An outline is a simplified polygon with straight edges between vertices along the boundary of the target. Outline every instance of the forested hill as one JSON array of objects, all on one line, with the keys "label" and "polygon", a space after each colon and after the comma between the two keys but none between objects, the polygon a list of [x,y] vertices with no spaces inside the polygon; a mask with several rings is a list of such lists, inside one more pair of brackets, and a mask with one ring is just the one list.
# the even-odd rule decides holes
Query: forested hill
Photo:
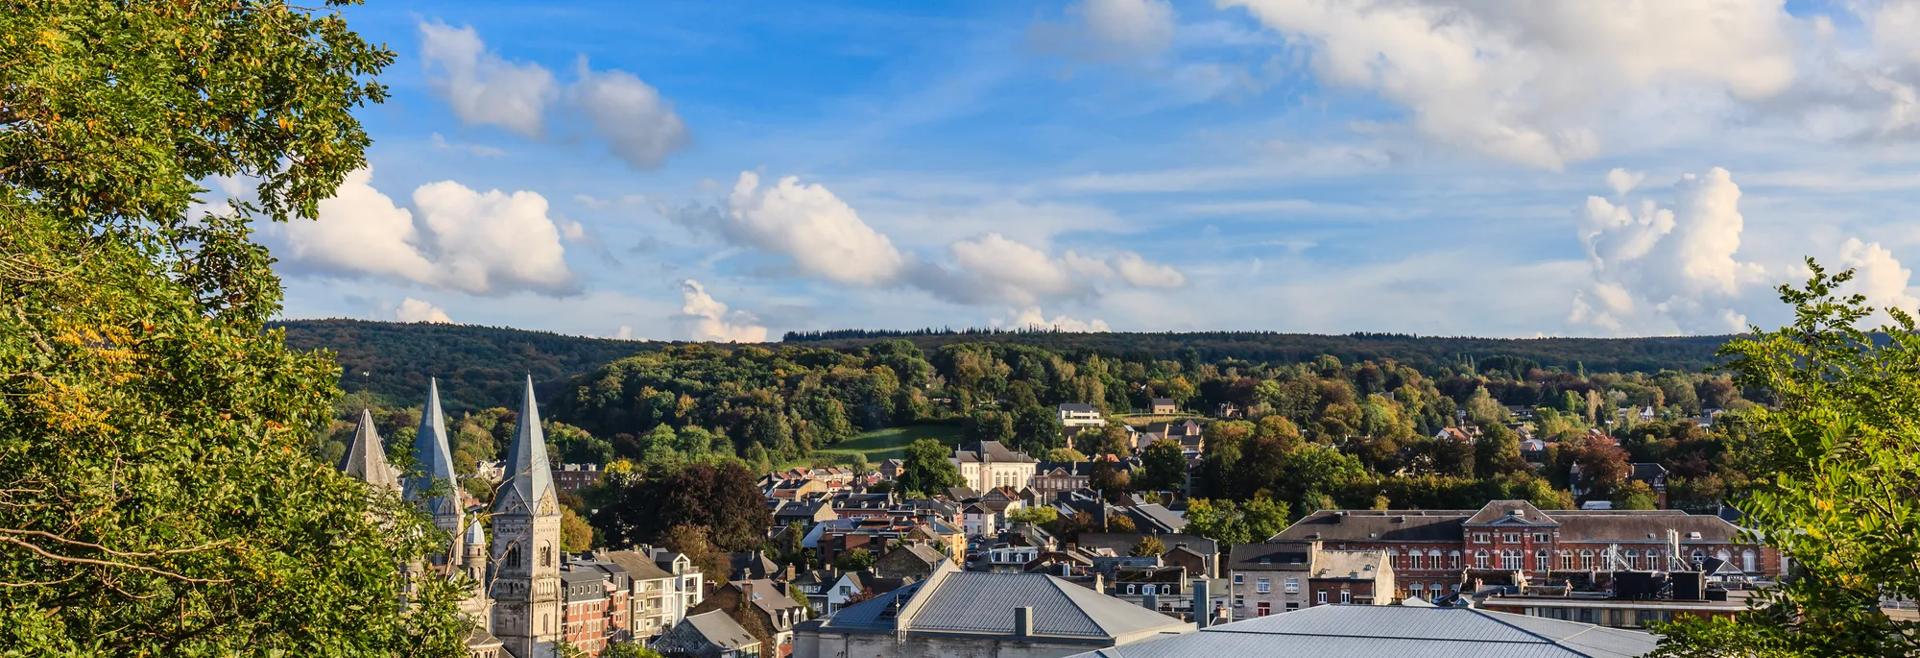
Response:
[{"label": "forested hill", "polygon": [[1207,362],[1229,359],[1271,363],[1305,362],[1321,355],[1332,355],[1346,362],[1392,359],[1423,369],[1472,363],[1479,369],[1507,369],[1505,361],[1515,360],[1549,368],[1614,372],[1701,371],[1718,363],[1714,352],[1732,336],[1625,338],[1553,338],[1509,339],[1356,333],[1343,335],[1294,334],[1271,332],[1104,333],[982,330],[962,330],[789,332],[783,340],[790,344],[835,348],[856,347],[884,340],[908,339],[925,350],[956,342],[1002,342],[1026,344],[1065,354],[1096,353],[1132,360],[1168,359]]},{"label": "forested hill", "polygon": [[660,348],[664,343],[583,337],[509,328],[447,324],[407,323],[330,319],[283,321],[275,324],[286,329],[288,345],[301,349],[328,349],[334,351],[343,368],[342,388],[349,392],[367,391],[396,406],[420,405],[430,375],[439,377],[443,404],[451,412],[518,405],[520,378],[531,373],[543,397],[567,384],[568,380],[620,358]]}]

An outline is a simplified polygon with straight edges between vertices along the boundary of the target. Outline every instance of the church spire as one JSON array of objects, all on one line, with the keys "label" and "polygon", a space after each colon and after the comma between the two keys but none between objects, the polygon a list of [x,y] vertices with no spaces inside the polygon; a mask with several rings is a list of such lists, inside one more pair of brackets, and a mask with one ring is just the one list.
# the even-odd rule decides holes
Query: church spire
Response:
[{"label": "church spire", "polygon": [[398,491],[400,487],[398,475],[386,459],[384,445],[376,430],[369,410],[363,408],[352,439],[339,465],[339,469],[345,474],[360,479],[383,489]]},{"label": "church spire", "polygon": [[555,514],[558,510],[542,510],[541,503],[543,498],[552,495],[553,486],[549,460],[530,374],[526,380],[516,433],[509,450],[508,458],[504,466],[507,485],[502,488],[495,501],[495,513],[518,513],[534,515]]},{"label": "church spire", "polygon": [[406,485],[406,495],[431,516],[436,527],[451,535],[450,556],[457,558],[461,553],[463,503],[445,427],[445,420],[435,379],[430,379],[429,391],[413,446],[414,467]]}]

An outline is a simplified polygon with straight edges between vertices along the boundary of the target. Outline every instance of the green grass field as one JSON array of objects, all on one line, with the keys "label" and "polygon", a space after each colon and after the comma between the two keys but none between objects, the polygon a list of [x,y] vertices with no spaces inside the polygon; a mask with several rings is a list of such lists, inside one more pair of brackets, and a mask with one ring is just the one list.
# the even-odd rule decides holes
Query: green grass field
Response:
[{"label": "green grass field", "polygon": [[963,430],[960,426],[947,424],[923,424],[877,430],[860,434],[848,440],[827,448],[816,450],[813,457],[797,460],[784,466],[804,465],[819,460],[841,461],[844,456],[859,454],[870,464],[875,466],[887,459],[904,457],[905,448],[916,440],[930,438],[936,439],[949,446],[957,445],[962,439]]}]

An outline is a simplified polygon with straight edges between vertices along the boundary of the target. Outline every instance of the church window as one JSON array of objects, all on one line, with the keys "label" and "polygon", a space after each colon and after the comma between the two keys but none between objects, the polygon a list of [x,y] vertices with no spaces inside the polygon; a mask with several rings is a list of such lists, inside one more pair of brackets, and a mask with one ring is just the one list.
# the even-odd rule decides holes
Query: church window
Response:
[{"label": "church window", "polygon": [[520,567],[521,558],[519,548],[516,544],[515,546],[509,546],[506,553],[504,561],[507,567]]}]

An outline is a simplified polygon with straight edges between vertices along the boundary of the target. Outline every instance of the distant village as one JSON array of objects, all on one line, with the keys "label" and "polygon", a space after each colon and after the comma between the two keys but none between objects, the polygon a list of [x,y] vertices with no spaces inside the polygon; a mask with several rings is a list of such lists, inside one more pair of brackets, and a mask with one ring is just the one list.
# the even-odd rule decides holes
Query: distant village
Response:
[{"label": "distant village", "polygon": [[[365,414],[340,465],[346,473],[399,493],[429,514],[450,540],[443,559],[424,566],[471,587],[464,608],[475,625],[467,644],[476,657],[596,656],[628,646],[688,657],[1216,655],[1254,637],[1263,650],[1338,656],[1353,641],[1370,640],[1381,650],[1417,652],[1422,643],[1475,630],[1472,653],[1496,656],[1579,646],[1583,656],[1635,656],[1655,646],[1648,625],[1681,617],[1730,615],[1792,568],[1773,549],[1744,540],[1737,510],[1705,515],[1665,509],[1665,470],[1656,464],[1631,464],[1630,478],[1655,493],[1655,509],[1617,510],[1606,500],[1583,501],[1575,510],[1544,510],[1525,500],[1488,500],[1474,509],[1319,509],[1268,536],[1232,546],[1190,531],[1185,502],[1205,446],[1206,424],[1240,416],[1231,405],[1192,415],[1165,398],[1153,398],[1146,423],[1124,425],[1136,455],[1105,455],[1106,468],[1134,469],[1148,445],[1175,443],[1190,466],[1186,487],[1114,496],[1095,488],[1100,459],[1049,462],[993,441],[963,443],[944,456],[960,483],[929,495],[910,495],[893,486],[914,463],[891,458],[864,472],[843,466],[799,467],[767,473],[757,483],[771,522],[767,545],[796,544],[801,559],[778,560],[765,549],[728,554],[724,574],[703,573],[687,555],[649,545],[560,554],[559,496],[597,485],[607,472],[603,465],[551,463],[529,380],[508,458],[477,470],[499,492],[490,506],[479,505],[457,487],[436,387],[430,391],[411,452],[417,473],[403,474],[385,460],[386,449]],[[1056,407],[1068,446],[1111,422],[1095,405],[1071,403]],[[1522,434],[1523,455],[1536,460],[1548,447],[1530,433],[1530,409],[1511,408],[1510,428]],[[1434,438],[1471,443],[1482,430],[1462,420]],[[1650,419],[1655,410],[1624,408],[1617,413]],[[1049,531],[1073,519],[1068,537]],[[1598,428],[1587,440],[1609,440]]]}]

